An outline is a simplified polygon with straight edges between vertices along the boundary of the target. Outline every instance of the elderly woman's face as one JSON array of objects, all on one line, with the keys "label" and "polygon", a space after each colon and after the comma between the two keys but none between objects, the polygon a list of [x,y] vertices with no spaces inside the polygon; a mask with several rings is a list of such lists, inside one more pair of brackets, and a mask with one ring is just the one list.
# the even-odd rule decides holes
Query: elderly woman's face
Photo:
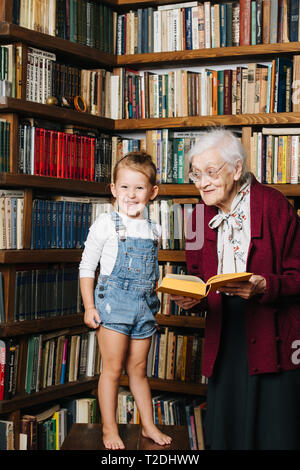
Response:
[{"label": "elderly woman's face", "polygon": [[230,211],[232,201],[237,192],[237,182],[241,176],[242,166],[242,162],[238,161],[234,170],[231,165],[224,160],[214,149],[210,149],[199,155],[195,155],[192,160],[192,171],[201,175],[199,179],[195,184],[199,191],[204,203],[210,206],[215,205],[226,212]]}]

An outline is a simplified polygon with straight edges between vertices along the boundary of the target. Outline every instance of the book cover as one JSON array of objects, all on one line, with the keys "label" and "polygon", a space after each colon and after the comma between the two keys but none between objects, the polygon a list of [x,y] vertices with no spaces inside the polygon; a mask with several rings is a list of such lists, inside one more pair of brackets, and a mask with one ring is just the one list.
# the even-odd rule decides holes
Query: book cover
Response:
[{"label": "book cover", "polygon": [[220,274],[212,277],[205,283],[197,276],[186,275],[168,274],[163,278],[161,283],[157,290],[161,292],[175,295],[192,297],[200,300],[205,297],[211,292],[215,292],[220,287],[230,282],[239,281],[248,281],[253,273],[241,273]]}]

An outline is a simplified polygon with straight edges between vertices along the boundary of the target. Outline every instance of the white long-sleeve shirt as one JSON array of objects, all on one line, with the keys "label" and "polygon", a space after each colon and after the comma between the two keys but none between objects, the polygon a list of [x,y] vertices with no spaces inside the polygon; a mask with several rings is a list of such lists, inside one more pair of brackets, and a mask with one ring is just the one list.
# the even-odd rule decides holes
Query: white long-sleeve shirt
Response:
[{"label": "white long-sleeve shirt", "polygon": [[[100,215],[92,225],[89,230],[81,260],[79,267],[80,278],[85,277],[94,278],[96,269],[100,261],[100,274],[105,275],[111,274],[113,268],[117,257],[118,247],[118,236],[116,232],[115,227],[110,215],[105,213]],[[147,220],[143,218],[133,219],[123,214],[119,214],[126,229],[126,236],[137,238],[147,238],[154,239],[153,233]],[[161,239],[161,225],[155,224],[159,236]]]}]

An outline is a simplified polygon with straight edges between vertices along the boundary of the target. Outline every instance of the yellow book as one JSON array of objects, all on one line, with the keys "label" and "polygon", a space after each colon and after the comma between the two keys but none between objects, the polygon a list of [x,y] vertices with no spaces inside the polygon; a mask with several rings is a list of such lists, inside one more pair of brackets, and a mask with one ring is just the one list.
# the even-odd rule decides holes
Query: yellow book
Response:
[{"label": "yellow book", "polygon": [[251,277],[252,273],[243,272],[241,273],[235,273],[221,274],[213,276],[205,283],[199,277],[190,275],[167,274],[163,279],[157,290],[161,292],[175,295],[191,297],[199,300],[207,296],[210,291],[214,292],[224,285],[225,285],[229,282],[238,281],[247,281]]}]

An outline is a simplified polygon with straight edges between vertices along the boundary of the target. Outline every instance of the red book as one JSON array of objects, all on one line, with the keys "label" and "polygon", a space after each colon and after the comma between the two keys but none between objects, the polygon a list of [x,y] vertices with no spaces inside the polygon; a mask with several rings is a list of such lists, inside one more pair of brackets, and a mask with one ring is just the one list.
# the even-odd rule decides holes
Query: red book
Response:
[{"label": "red book", "polygon": [[52,158],[53,168],[53,172],[52,176],[54,176],[54,178],[57,174],[57,160],[58,142],[58,134],[55,130],[53,134],[52,151]]},{"label": "red book", "polygon": [[44,175],[46,176],[50,176],[50,132],[49,130],[45,130],[45,157],[44,166],[45,164],[44,171]]},{"label": "red book", "polygon": [[63,152],[63,132],[58,132],[57,152],[57,177],[59,178],[63,177],[62,169],[63,167],[63,162],[62,158]]},{"label": "red book", "polygon": [[250,45],[251,43],[251,0],[240,0],[240,45]]},{"label": "red book", "polygon": [[48,175],[50,176],[54,176],[54,152],[53,148],[54,144],[54,135],[55,131],[49,131],[49,166]]},{"label": "red book", "polygon": [[40,129],[40,146],[39,165],[39,169],[38,174],[41,175],[45,175],[45,129]]},{"label": "red book", "polygon": [[4,341],[0,340],[0,401],[3,400],[4,394],[4,386],[5,372],[6,352],[6,346]]},{"label": "red book", "polygon": [[224,115],[231,115],[232,113],[232,70],[228,69],[225,69],[224,72]]},{"label": "red book", "polygon": [[95,151],[95,138],[91,138],[91,144],[90,161],[90,180],[93,181],[95,180],[94,169]]},{"label": "red book", "polygon": [[76,144],[75,137],[77,137],[73,134],[71,134],[70,137],[70,178],[75,179],[76,177]]},{"label": "red book", "polygon": [[82,136],[78,136],[79,142],[79,150],[80,162],[79,169],[80,167],[80,172],[79,179],[83,180],[84,178],[84,137]]},{"label": "red book", "polygon": [[63,142],[64,140],[63,149],[63,178],[70,178],[70,138],[69,140],[70,134],[64,133],[64,137]]},{"label": "red book", "polygon": [[88,139],[87,137],[83,137],[84,149],[84,154],[83,158],[84,170],[83,179],[86,180],[88,179],[88,154],[87,156],[88,149],[88,145],[87,143]]},{"label": "red book", "polygon": [[40,145],[40,130],[41,129],[37,128],[35,130],[35,145],[34,164],[34,174],[37,175],[39,174],[39,163]]}]

